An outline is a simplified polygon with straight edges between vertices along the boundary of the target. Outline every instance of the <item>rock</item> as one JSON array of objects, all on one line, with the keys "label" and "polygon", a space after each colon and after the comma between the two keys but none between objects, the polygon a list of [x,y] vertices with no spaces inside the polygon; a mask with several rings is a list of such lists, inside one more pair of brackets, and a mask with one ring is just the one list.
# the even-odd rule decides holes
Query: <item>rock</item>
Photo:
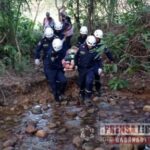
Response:
[{"label": "rock", "polygon": [[96,96],[96,97],[93,98],[94,103],[95,102],[99,102],[100,98]]},{"label": "rock", "polygon": [[56,131],[54,128],[54,130],[50,129],[48,132],[49,134],[53,134],[57,132]]},{"label": "rock", "polygon": [[13,107],[9,109],[11,110],[9,111],[15,111],[15,107]]},{"label": "rock", "polygon": [[85,150],[94,150],[94,144],[90,143],[85,143],[82,145],[82,149]]},{"label": "rock", "polygon": [[80,147],[81,146],[83,141],[80,136],[75,136],[77,137],[74,137],[72,142],[76,147]]},{"label": "rock", "polygon": [[14,150],[14,147],[10,146],[3,149],[4,150]]},{"label": "rock", "polygon": [[15,145],[17,140],[14,138],[15,139],[8,140],[3,143],[3,147],[5,148],[6,147],[10,147]]},{"label": "rock", "polygon": [[102,117],[107,117],[108,116],[105,111],[99,111],[99,116]]},{"label": "rock", "polygon": [[42,119],[48,119],[49,117],[49,116],[44,114],[42,117]]},{"label": "rock", "polygon": [[95,109],[93,108],[90,109],[89,108],[87,112],[91,114],[95,112]]},{"label": "rock", "polygon": [[37,131],[36,127],[36,123],[34,122],[29,122],[25,130],[26,133],[32,134],[36,132]]},{"label": "rock", "polygon": [[42,110],[46,110],[45,111],[49,109],[49,106],[48,105],[44,105],[42,108],[44,109]]},{"label": "rock", "polygon": [[103,148],[99,147],[97,148],[93,149],[95,150],[105,150]]},{"label": "rock", "polygon": [[129,103],[130,105],[134,105],[136,103],[133,101],[129,101]]},{"label": "rock", "polygon": [[134,115],[135,114],[138,114],[138,110],[133,110]]},{"label": "rock", "polygon": [[57,126],[57,124],[53,123],[49,123],[48,127],[51,129],[54,128],[58,127]]},{"label": "rock", "polygon": [[144,115],[148,117],[150,116],[150,112],[145,112],[145,114]]},{"label": "rock", "polygon": [[82,111],[79,113],[79,117],[82,118],[86,117],[88,113],[86,111]]},{"label": "rock", "polygon": [[62,101],[61,104],[65,106],[68,104],[68,101]]},{"label": "rock", "polygon": [[43,138],[45,138],[47,136],[47,132],[43,130],[38,130],[35,135],[38,137]]},{"label": "rock", "polygon": [[8,116],[8,117],[5,118],[5,121],[11,121],[12,119],[12,118]]},{"label": "rock", "polygon": [[148,112],[150,112],[150,105],[146,105],[143,107],[143,111]]},{"label": "rock", "polygon": [[37,105],[32,108],[32,113],[35,114],[41,114],[42,112],[41,106],[39,105]]},{"label": "rock", "polygon": [[77,113],[75,112],[67,112],[66,115],[72,117],[72,118],[76,117]]},{"label": "rock", "polygon": [[62,134],[66,132],[68,130],[65,128],[60,129],[57,133],[59,134]]},{"label": "rock", "polygon": [[111,98],[107,101],[112,105],[116,105],[116,101],[113,99]]},{"label": "rock", "polygon": [[26,110],[28,109],[28,106],[27,105],[23,105],[23,109]]}]

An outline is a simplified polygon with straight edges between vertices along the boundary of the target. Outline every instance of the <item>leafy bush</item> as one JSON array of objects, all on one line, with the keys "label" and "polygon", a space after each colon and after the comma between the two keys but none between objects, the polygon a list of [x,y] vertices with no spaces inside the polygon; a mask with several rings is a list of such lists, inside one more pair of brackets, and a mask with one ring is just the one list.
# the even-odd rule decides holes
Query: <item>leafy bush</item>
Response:
[{"label": "leafy bush", "polygon": [[128,82],[125,80],[115,77],[109,81],[109,85],[112,90],[117,90],[121,89],[129,87],[128,86]]},{"label": "leafy bush", "polygon": [[117,73],[118,72],[118,68],[116,64],[104,64],[104,69],[103,69],[105,73]]}]

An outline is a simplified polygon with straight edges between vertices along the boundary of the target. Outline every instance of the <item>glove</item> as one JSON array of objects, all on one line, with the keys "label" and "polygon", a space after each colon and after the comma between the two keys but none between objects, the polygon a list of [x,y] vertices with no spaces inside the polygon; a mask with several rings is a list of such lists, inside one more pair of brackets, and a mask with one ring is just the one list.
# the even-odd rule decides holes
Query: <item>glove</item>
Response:
[{"label": "glove", "polygon": [[102,69],[100,67],[98,70],[98,75],[101,75],[102,71]]},{"label": "glove", "polygon": [[40,60],[39,59],[35,59],[35,65],[40,65]]}]

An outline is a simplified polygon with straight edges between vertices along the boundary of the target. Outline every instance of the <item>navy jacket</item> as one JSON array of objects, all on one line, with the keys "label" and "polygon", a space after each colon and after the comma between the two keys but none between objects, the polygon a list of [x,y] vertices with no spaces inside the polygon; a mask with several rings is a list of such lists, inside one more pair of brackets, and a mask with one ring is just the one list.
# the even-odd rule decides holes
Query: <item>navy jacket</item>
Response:
[{"label": "navy jacket", "polygon": [[82,44],[84,45],[81,45],[75,57],[75,63],[78,67],[78,70],[82,72],[83,71],[87,71],[92,69],[96,74],[98,70],[99,67],[100,69],[102,66],[101,60],[98,56],[97,58],[98,54],[98,53],[92,49],[88,49],[87,45],[86,44]]},{"label": "navy jacket", "polygon": [[35,55],[35,59],[40,59],[41,57],[41,51],[43,51],[43,59],[45,59],[47,55],[48,56],[50,52],[50,51],[52,48],[52,44],[53,38],[51,39],[47,39],[49,38],[44,37],[38,44],[36,48]]},{"label": "navy jacket", "polygon": [[81,45],[82,43],[83,45],[87,37],[87,35],[83,37],[80,35],[78,38],[77,45],[78,49]]},{"label": "navy jacket", "polygon": [[58,31],[58,33],[55,29],[54,32],[54,38],[58,38],[62,40],[64,37],[63,31]]},{"label": "navy jacket", "polygon": [[52,48],[50,55],[48,57],[50,69],[54,69],[55,70],[59,69],[63,69],[62,63],[62,59],[65,57],[65,53],[64,49],[60,50],[61,51],[55,52]]}]

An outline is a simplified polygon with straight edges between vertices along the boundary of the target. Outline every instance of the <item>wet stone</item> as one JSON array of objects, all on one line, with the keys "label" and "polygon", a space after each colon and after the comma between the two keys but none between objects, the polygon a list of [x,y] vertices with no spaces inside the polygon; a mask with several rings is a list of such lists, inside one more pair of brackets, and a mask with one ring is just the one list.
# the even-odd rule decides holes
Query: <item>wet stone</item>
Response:
[{"label": "wet stone", "polygon": [[53,134],[57,132],[56,131],[54,128],[54,130],[50,129],[48,132],[49,134]]},{"label": "wet stone", "polygon": [[96,97],[93,98],[94,103],[95,102],[99,102],[100,100],[100,98],[96,96]]},{"label": "wet stone", "polygon": [[49,123],[48,127],[50,128],[48,129],[56,128],[57,126],[57,124],[53,123]]},{"label": "wet stone", "polygon": [[79,117],[83,118],[87,116],[89,114],[85,111],[81,111],[79,114]]},{"label": "wet stone", "polygon": [[16,143],[17,139],[13,138],[15,139],[12,139],[8,140],[3,143],[3,147],[5,147],[14,146]]},{"label": "wet stone", "polygon": [[95,112],[95,109],[93,108],[90,109],[89,108],[87,112],[91,114]]},{"label": "wet stone", "polygon": [[75,112],[67,112],[66,115],[73,118],[76,117],[77,113]]},{"label": "wet stone", "polygon": [[85,150],[93,150],[94,148],[94,144],[90,143],[85,143],[82,145],[82,149]]},{"label": "wet stone", "polygon": [[134,105],[136,103],[133,101],[129,101],[129,103],[130,105]]},{"label": "wet stone", "polygon": [[99,108],[102,109],[109,109],[110,108],[110,104],[109,104],[105,102],[101,102],[99,105]]},{"label": "wet stone", "polygon": [[35,135],[38,137],[43,138],[45,138],[47,136],[47,132],[43,130],[38,130]]},{"label": "wet stone", "polygon": [[42,113],[42,109],[40,105],[37,105],[32,108],[32,113],[35,114],[41,114]]},{"label": "wet stone", "polygon": [[36,132],[37,131],[36,127],[36,123],[34,122],[29,122],[25,130],[26,133],[32,134]]},{"label": "wet stone", "polygon": [[107,117],[108,116],[106,112],[104,111],[99,111],[99,116],[102,117]]},{"label": "wet stone", "polygon": [[67,106],[66,105],[68,104],[68,101],[64,101],[60,103],[62,104],[61,105]]},{"label": "wet stone", "polygon": [[48,115],[44,115],[43,114],[42,119],[48,119],[50,117]]},{"label": "wet stone", "polygon": [[150,112],[150,105],[146,105],[143,107],[143,111],[148,112]]},{"label": "wet stone", "polygon": [[112,98],[111,98],[107,101],[112,105],[116,105],[116,101]]},{"label": "wet stone", "polygon": [[10,146],[3,149],[4,150],[14,150],[14,147]]},{"label": "wet stone", "polygon": [[57,134],[58,132],[58,134],[62,134],[66,132],[68,130],[65,128],[61,128],[63,129],[58,130]]},{"label": "wet stone", "polygon": [[80,147],[81,146],[83,141],[82,140],[80,136],[75,136],[77,137],[74,137],[72,142],[76,147]]}]

